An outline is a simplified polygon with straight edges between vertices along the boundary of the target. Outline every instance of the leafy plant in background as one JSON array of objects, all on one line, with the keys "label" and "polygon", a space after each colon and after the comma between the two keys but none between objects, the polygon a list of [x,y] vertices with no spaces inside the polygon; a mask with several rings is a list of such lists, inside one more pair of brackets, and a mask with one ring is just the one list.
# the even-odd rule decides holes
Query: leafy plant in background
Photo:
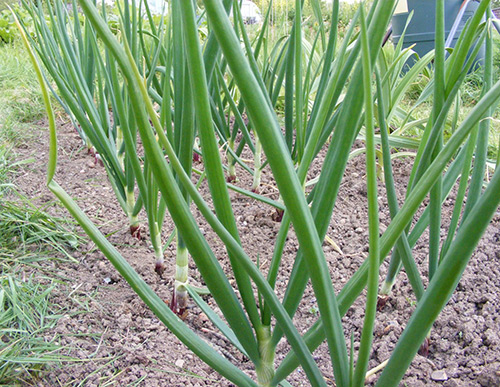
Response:
[{"label": "leafy plant in background", "polygon": [[[436,43],[433,78],[425,96],[432,96],[432,116],[422,124],[425,132],[419,143],[407,195],[403,203],[396,202],[390,156],[389,117],[397,113],[400,86],[405,84],[397,72],[398,62],[380,56],[381,44],[396,1],[376,1],[367,13],[360,6],[349,33],[352,38],[339,43],[336,30],[317,32],[316,43],[325,52],[316,71],[319,84],[309,105],[310,66],[303,63],[302,1],[296,1],[294,26],[282,53],[266,57],[282,65],[282,70],[269,72],[269,67],[257,65],[258,44],[252,48],[240,23],[231,24],[228,14],[232,1],[203,0],[210,34],[204,45],[200,42],[193,2],[173,0],[172,34],[151,26],[152,44],[149,51],[141,42],[142,30],[130,28],[130,13],[121,12],[122,36],[115,36],[92,0],[80,0],[94,47],[103,44],[106,60],[100,60],[101,51],[93,50],[97,62],[117,64],[116,77],[93,86],[103,95],[115,86],[128,99],[129,123],[123,127],[123,142],[148,216],[164,205],[223,317],[202,300],[188,282],[181,283],[222,334],[255,365],[256,381],[222,356],[181,321],[148,286],[54,179],[57,153],[55,122],[45,80],[34,55],[30,50],[45,97],[51,132],[51,154],[46,183],[147,305],[195,354],[225,377],[240,386],[262,386],[287,385],[286,378],[300,364],[312,386],[327,385],[311,353],[326,338],[337,386],[363,386],[372,342],[378,287],[378,267],[392,250],[393,275],[404,266],[419,302],[376,385],[396,387],[456,286],[478,242],[500,202],[500,174],[497,170],[489,182],[484,182],[484,141],[491,110],[500,98],[500,83],[485,82],[484,92],[474,108],[447,141],[443,136],[449,112],[472,61],[466,57],[471,48],[477,51],[476,38],[491,45],[490,25],[480,22],[490,3],[482,0],[478,12],[463,31],[457,47],[445,61],[443,1],[437,1]],[[218,145],[223,137],[217,122],[226,118],[218,96],[222,89],[233,114],[245,114],[259,140],[281,196],[284,215],[268,273],[262,271],[241,247]],[[370,244],[368,257],[336,296],[322,247],[353,144],[360,134],[366,143],[368,219]],[[181,106],[191,112],[186,119],[196,128],[213,206],[201,196],[183,159],[192,156],[193,134],[182,135],[187,151],[180,152],[175,138],[183,129],[174,118]],[[377,199],[375,117],[379,123],[386,184],[392,219],[386,231],[379,237]],[[357,353],[347,346],[341,318],[366,287],[367,291],[365,319]],[[456,199],[457,221],[448,241],[441,247],[441,205],[460,176],[460,193],[467,187],[477,193],[470,195],[462,215],[462,199]],[[291,322],[310,279],[318,305],[318,321],[302,336]],[[189,205],[190,199],[227,249],[232,273],[225,273],[197,224]],[[430,223],[429,286],[425,289],[410,248]],[[300,245],[286,288],[278,289],[276,280],[291,224]],[[311,193],[305,193],[306,175],[321,148],[327,149],[320,175]],[[186,72],[169,71],[169,53],[173,40],[183,51],[179,65],[187,64]],[[283,133],[274,107],[283,86],[285,90],[285,129]],[[283,336],[292,347],[286,358],[276,367],[274,350]],[[430,192],[430,206],[412,228],[412,219]],[[64,17],[54,21],[62,40],[67,40]],[[339,18],[339,1],[333,1],[332,24]],[[83,75],[78,62],[68,63],[68,71]],[[153,192],[158,207],[145,204]],[[182,95],[175,93],[176,82],[184,87]],[[468,176],[473,154],[475,158],[471,181]],[[139,135],[145,154],[136,147]],[[314,9],[321,10],[319,1],[311,1]],[[237,279],[232,287],[228,274]],[[228,95],[240,95],[231,102]],[[277,291],[286,293],[280,301]],[[43,62],[45,53],[37,48]]]},{"label": "leafy plant in background", "polygon": [[2,11],[0,15],[1,16],[0,21],[0,37],[1,39],[4,43],[12,41],[15,35],[16,30],[14,25],[10,19],[11,13],[7,11]]},{"label": "leafy plant in background", "polygon": [[[19,33],[14,21],[14,18],[11,11],[5,9],[0,11],[0,44],[10,43],[17,37]],[[14,8],[18,16],[17,17],[21,19],[23,23],[23,25],[30,29],[31,21],[28,13],[21,7],[15,6]]]},{"label": "leafy plant in background", "polygon": [[[295,1],[279,0],[257,0],[253,2],[264,12],[270,7],[272,7],[272,16],[270,21],[273,23],[282,22],[281,17],[285,16],[284,17],[287,22],[293,23],[295,16],[295,8],[296,6]],[[305,18],[314,17],[314,8],[316,5],[312,2],[304,2],[303,7],[303,11]],[[329,18],[329,11],[326,5],[323,1],[317,3],[321,8],[322,13],[326,20]]]}]

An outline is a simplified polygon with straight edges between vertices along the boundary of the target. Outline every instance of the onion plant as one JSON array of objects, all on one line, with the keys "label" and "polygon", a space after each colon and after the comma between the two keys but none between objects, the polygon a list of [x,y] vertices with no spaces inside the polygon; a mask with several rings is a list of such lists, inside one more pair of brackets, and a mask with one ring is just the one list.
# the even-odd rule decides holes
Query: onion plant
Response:
[{"label": "onion plant", "polygon": [[[434,75],[427,89],[434,88],[434,100],[439,87],[439,95],[445,93],[440,98],[445,101],[434,102],[433,109],[440,109],[445,112],[434,112],[427,122],[422,141],[429,141],[433,144],[442,142],[443,133],[450,110],[458,95],[460,86],[468,71],[472,67],[478,51],[487,34],[491,34],[490,27],[486,28],[481,23],[482,15],[488,4],[482,2],[481,7],[467,28],[463,30],[460,41],[470,43],[466,45],[460,44],[452,53],[445,64],[444,46],[436,45],[440,49],[439,56],[440,60],[435,60],[435,68]],[[436,192],[437,197],[431,196],[431,202],[437,202],[435,210],[431,205],[426,211],[437,211],[434,215],[424,213],[420,220],[427,223],[431,219],[435,221],[436,231],[430,233],[434,251],[429,257],[429,277],[432,276],[438,265],[439,257],[442,257],[451,242],[462,207],[463,198],[469,183],[468,177],[472,159],[477,141],[477,128],[472,133],[467,146],[462,148],[459,156],[453,161],[453,167],[449,169],[445,176],[445,180],[439,183],[438,191],[443,193]],[[440,207],[460,174],[462,175],[454,212],[447,239],[439,252],[439,238],[434,240],[440,232]],[[402,250],[398,249],[393,251],[390,267],[381,293],[384,297],[389,293],[394,281],[396,274],[401,266],[401,258]],[[486,39],[487,55],[484,68],[485,78],[483,89],[483,96],[492,86],[491,75],[492,68],[491,53],[491,39]],[[420,174],[430,162],[420,159],[425,147],[421,146],[417,154],[415,162],[408,189],[408,193],[413,189],[413,185],[419,178],[417,174],[420,167]],[[474,163],[475,169],[474,175],[482,181],[484,174],[485,162],[484,153],[481,149],[479,153],[479,159]],[[444,34],[442,9],[437,7],[436,30],[442,35],[441,39],[437,39],[437,43],[442,43]],[[410,247],[416,242],[425,228],[417,224],[413,229],[408,239],[412,240]],[[487,135],[491,110],[488,110],[481,121],[482,133]],[[476,198],[480,196],[475,183],[471,181],[471,189],[468,201],[473,204]],[[434,120],[440,120],[443,126],[440,132],[433,128]],[[427,98],[431,95],[424,90],[423,95]],[[432,130],[435,137],[428,139]],[[476,39],[475,47],[471,48],[472,42]],[[416,292],[418,299],[422,292]],[[485,146],[483,137],[481,148]],[[468,215],[465,211],[463,218]],[[407,248],[405,255],[410,252]],[[406,238],[403,234],[402,241]]]},{"label": "onion plant", "polygon": [[[55,1],[53,8],[49,3],[47,15],[43,11],[43,7],[28,3],[24,4],[35,21],[36,37],[31,40],[57,88],[53,93],[66,110],[88,148],[105,167],[117,198],[129,219],[131,233],[141,239],[138,216],[141,209],[145,208],[148,220],[150,240],[156,256],[155,269],[160,276],[164,269],[164,247],[161,234],[165,217],[166,207],[153,178],[147,155],[137,154],[136,132],[129,93],[110,53],[99,45],[94,29],[86,19],[82,27],[80,17],[72,17],[62,1]],[[172,50],[171,37],[178,38],[180,31],[178,24],[154,24],[147,3],[145,7],[146,14],[142,15],[138,2],[125,2],[118,10],[121,20],[120,39],[127,41],[135,61],[145,75],[150,94],[165,101],[160,112],[166,131],[171,138],[175,126],[175,141],[177,153],[184,155],[182,161],[187,171],[191,168],[191,151],[194,139],[192,102],[187,97],[182,99],[182,91],[189,82],[188,77],[183,75],[184,60],[182,46],[180,50]],[[177,252],[176,289],[183,289],[182,284],[187,281],[187,250],[179,236]],[[184,305],[187,294],[184,288],[181,298],[173,296],[172,308],[176,309],[177,299]],[[176,98],[177,113],[172,116],[169,100]],[[169,74],[172,70],[177,75],[172,90]],[[136,183],[148,188],[136,196]],[[132,140],[128,150],[124,137],[128,134]],[[106,9],[103,5],[102,17],[109,22]],[[138,164],[138,158],[144,159],[143,168],[133,166]],[[77,2],[73,1],[73,16],[77,14]],[[185,307],[180,307],[181,314]]]},{"label": "onion plant", "polygon": [[[417,150],[407,196],[399,206],[395,198],[390,148],[405,143],[389,136],[388,129],[394,116],[403,116],[398,104],[408,82],[400,80],[398,59],[391,72],[380,51],[396,0],[375,1],[369,10],[359,9],[343,42],[338,41],[336,29],[319,33],[315,45],[325,52],[318,67],[303,66],[301,2],[296,1],[296,20],[283,48],[275,48],[259,69],[256,51],[252,50],[241,22],[233,24],[228,16],[231,1],[203,0],[210,33],[205,41],[200,40],[193,1],[172,0],[174,41],[167,34],[151,28],[158,50],[135,50],[142,33],[123,23],[123,36],[116,36],[92,0],[79,0],[79,4],[95,36],[94,47],[104,47],[109,63],[116,63],[117,75],[108,85],[118,81],[128,102],[128,125],[122,126],[123,141],[146,212],[165,210],[176,225],[181,248],[187,248],[221,313],[216,313],[187,282],[178,281],[224,336],[255,365],[255,380],[217,352],[180,319],[119,254],[56,181],[55,170],[57,150],[55,124],[46,81],[26,35],[25,40],[38,73],[49,116],[51,139],[48,185],[137,294],[184,344],[217,372],[239,386],[287,386],[287,376],[300,365],[312,387],[327,385],[311,353],[326,339],[337,386],[362,386],[365,381],[375,321],[379,266],[392,251],[396,270],[402,261],[419,302],[376,385],[396,387],[438,315],[453,292],[479,240],[500,203],[500,172],[496,171],[487,183],[477,171],[471,182],[483,186],[470,206],[440,256],[435,254],[441,226],[439,207],[457,180],[468,181],[468,166],[476,146],[484,146],[475,133],[500,98],[500,83],[487,82],[479,101],[446,142],[443,133],[454,100],[472,60],[466,54],[491,37],[481,19],[490,1],[482,0],[478,12],[466,26],[453,53],[445,59],[442,36],[438,33],[431,95],[433,111],[420,142],[410,142]],[[224,174],[225,164],[218,145],[227,142],[234,161],[239,159],[226,115],[230,111],[250,148],[249,126],[256,135],[281,197],[284,214],[267,274],[255,263],[241,245]],[[342,180],[351,178],[344,173],[357,137],[366,142],[369,257],[336,294],[322,244],[325,240]],[[392,221],[380,237],[378,226],[375,121],[379,124],[385,177]],[[366,313],[358,351],[347,345],[341,319],[366,287]],[[318,319],[303,336],[292,322],[310,280],[318,305]],[[411,250],[428,224],[433,235],[429,254],[433,275],[426,290]],[[207,202],[192,181],[190,162],[195,132],[199,137],[211,202]],[[226,248],[230,266],[225,272],[199,228],[190,206],[190,200]],[[276,282],[291,224],[300,246],[286,286]],[[304,191],[308,171],[321,149],[326,149],[319,176],[311,192]],[[285,129],[281,129],[275,103],[284,88],[285,101]],[[275,358],[277,344],[284,336],[291,350],[279,365]],[[419,219],[413,219],[430,192],[432,202]],[[443,22],[442,1],[437,1],[438,28]],[[339,0],[333,4],[332,20],[338,20]],[[158,207],[145,203],[153,195]],[[428,56],[418,67],[422,70],[430,61]],[[138,135],[144,154],[137,149]],[[169,47],[180,52],[170,56]],[[37,50],[43,62],[45,52]],[[161,61],[175,65],[161,67]],[[123,11],[122,22],[128,18]]]},{"label": "onion plant", "polygon": [[[106,56],[101,56],[94,29],[86,20],[82,26],[78,17],[71,18],[67,7],[60,1],[45,4],[48,10],[46,14],[41,2],[25,2],[24,6],[30,14],[34,23],[34,35],[31,41],[51,78],[57,87],[53,94],[59,100],[81,136],[89,151],[94,155],[96,162],[104,165],[117,198],[129,219],[132,234],[138,233],[139,224],[138,215],[143,202],[136,199],[134,192],[135,177],[123,145],[123,131],[128,131],[127,127],[131,117],[127,114],[129,101],[123,86],[120,82],[116,67]],[[78,14],[77,2],[73,1],[73,16]]]}]

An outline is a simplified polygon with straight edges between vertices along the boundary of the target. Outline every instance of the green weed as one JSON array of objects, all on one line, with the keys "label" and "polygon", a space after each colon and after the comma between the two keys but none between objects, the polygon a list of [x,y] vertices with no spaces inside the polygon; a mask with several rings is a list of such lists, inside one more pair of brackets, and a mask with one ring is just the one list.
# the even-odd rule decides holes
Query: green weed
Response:
[{"label": "green weed", "polygon": [[0,205],[0,242],[3,247],[9,249],[16,249],[24,251],[34,246],[44,249],[51,248],[67,255],[66,250],[69,248],[74,249],[78,247],[81,238],[67,229],[68,222],[61,218],[51,216],[22,196],[20,201],[16,201],[4,200]]},{"label": "green weed", "polygon": [[19,385],[35,380],[44,366],[49,363],[59,363],[63,358],[59,352],[61,348],[55,343],[55,337],[49,337],[48,332],[56,323],[60,315],[60,309],[50,302],[50,294],[54,288],[53,284],[44,285],[40,284],[38,279],[33,276],[24,279],[23,273],[17,274],[6,273],[0,277],[0,385]]}]

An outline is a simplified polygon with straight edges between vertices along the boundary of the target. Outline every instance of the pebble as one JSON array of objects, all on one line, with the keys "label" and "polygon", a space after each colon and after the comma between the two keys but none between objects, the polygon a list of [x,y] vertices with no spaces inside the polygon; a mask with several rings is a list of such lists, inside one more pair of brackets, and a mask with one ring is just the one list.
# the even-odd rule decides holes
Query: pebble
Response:
[{"label": "pebble", "polygon": [[431,379],[435,381],[445,381],[449,378],[448,377],[445,371],[441,370],[436,370],[438,371],[433,371],[431,375]]},{"label": "pebble", "polygon": [[176,366],[180,368],[182,368],[184,365],[185,361],[181,359],[178,359],[175,363]]},{"label": "pebble", "polygon": [[208,321],[208,317],[202,312],[198,315],[198,320],[200,324],[203,324],[207,322]]}]

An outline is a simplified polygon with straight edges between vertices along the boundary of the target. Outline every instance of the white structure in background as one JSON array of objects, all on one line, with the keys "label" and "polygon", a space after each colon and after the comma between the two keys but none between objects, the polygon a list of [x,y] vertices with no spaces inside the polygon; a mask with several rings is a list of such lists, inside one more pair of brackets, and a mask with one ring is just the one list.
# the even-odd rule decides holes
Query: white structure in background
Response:
[{"label": "white structure in background", "polygon": [[257,5],[251,1],[249,0],[242,0],[241,7],[241,11],[242,17],[245,23],[250,24],[262,23],[262,17],[259,9]]},{"label": "white structure in background", "polygon": [[[147,1],[149,6],[150,11],[154,14],[164,15],[168,13],[168,5],[166,1],[164,0],[144,0],[142,1]],[[115,2],[115,0],[98,0],[97,3],[101,5],[103,1],[106,5],[113,6],[114,6]],[[139,4],[139,0],[136,0],[136,4]]]},{"label": "white structure in background", "polygon": [[[340,2],[354,3],[358,3],[362,0],[340,0]],[[333,0],[324,0],[325,3],[329,5],[333,3]]]},{"label": "white structure in background", "polygon": [[164,0],[147,0],[149,6],[152,13],[157,14],[162,14],[164,15],[168,13],[168,5],[166,1]]},{"label": "white structure in background", "polygon": [[[241,11],[243,20],[248,24],[254,24],[262,22],[262,18],[261,13],[258,7],[255,3],[250,0],[242,0],[241,7]],[[147,1],[150,9],[153,14],[162,14],[164,15],[168,13],[168,4],[166,0],[142,0]],[[98,0],[97,3],[101,5],[103,1],[107,5],[113,6],[116,0]],[[139,0],[136,0],[137,4],[139,3]]]}]

